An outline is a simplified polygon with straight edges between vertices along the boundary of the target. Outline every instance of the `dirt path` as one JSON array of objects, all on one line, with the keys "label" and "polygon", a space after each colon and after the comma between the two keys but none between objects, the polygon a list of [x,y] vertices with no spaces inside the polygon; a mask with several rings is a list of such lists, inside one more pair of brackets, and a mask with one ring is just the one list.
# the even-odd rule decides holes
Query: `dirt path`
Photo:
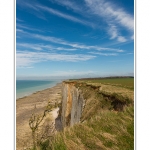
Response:
[{"label": "dirt path", "polygon": [[[51,103],[60,102],[61,100],[61,83],[53,87],[42,91],[39,91],[29,96],[27,96],[23,98],[18,99],[16,102],[16,150],[24,150],[25,147],[30,147],[31,143],[32,145],[31,134],[31,130],[29,127],[29,119],[34,110],[35,111],[36,111],[35,113],[39,114],[43,114],[44,111],[46,106],[47,106],[48,102],[53,102]],[[57,112],[59,108],[56,108],[52,113],[55,119],[56,117],[57,119]],[[56,118],[56,124],[59,122]],[[34,108],[36,104],[36,110]]]}]

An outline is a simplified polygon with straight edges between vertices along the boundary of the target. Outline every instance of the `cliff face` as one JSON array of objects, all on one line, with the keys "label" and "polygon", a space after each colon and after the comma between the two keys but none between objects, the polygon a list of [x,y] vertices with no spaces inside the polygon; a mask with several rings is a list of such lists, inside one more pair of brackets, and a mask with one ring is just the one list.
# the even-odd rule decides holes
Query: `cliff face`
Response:
[{"label": "cliff face", "polygon": [[73,82],[71,83],[63,82],[62,91],[62,108],[61,117],[62,125],[63,127],[75,125],[73,124],[80,122],[80,118],[82,114],[83,108],[85,102],[83,96],[81,92],[81,90],[79,90],[79,89],[75,87]]},{"label": "cliff face", "polygon": [[[62,127],[71,126],[72,126],[76,123],[82,122],[90,118],[99,112],[103,110],[104,111],[105,110],[122,111],[124,108],[124,106],[132,104],[132,99],[131,99],[127,96],[120,95],[118,87],[107,85],[107,88],[105,88],[105,85],[94,85],[81,82],[73,82],[69,81],[68,83],[67,81],[62,83],[62,98],[61,117]],[[122,91],[124,91],[121,86]],[[108,90],[111,89],[110,91]]]}]

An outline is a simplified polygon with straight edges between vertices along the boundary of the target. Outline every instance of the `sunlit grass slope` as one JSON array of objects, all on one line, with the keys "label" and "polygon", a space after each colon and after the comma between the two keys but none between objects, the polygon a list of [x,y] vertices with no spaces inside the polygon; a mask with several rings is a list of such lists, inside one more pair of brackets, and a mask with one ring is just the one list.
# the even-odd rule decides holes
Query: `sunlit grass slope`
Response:
[{"label": "sunlit grass slope", "polygon": [[58,132],[52,142],[51,146],[47,146],[46,148],[42,148],[40,149],[67,150],[134,150],[134,90],[133,92],[134,86],[134,78],[124,78],[120,79],[116,78],[116,79],[78,80],[75,80],[76,84],[74,85],[78,88],[82,90],[84,97],[86,101],[82,115],[80,123],[76,124],[72,127],[66,127],[62,132]]},{"label": "sunlit grass slope", "polygon": [[63,133],[58,133],[53,144],[53,149],[58,150],[91,150],[133,150],[134,148],[134,120],[133,113],[134,115],[133,107],[128,107],[130,108],[126,108],[124,112],[112,112],[107,110],[102,112],[100,112],[94,116],[90,119],[82,123],[76,125],[70,128],[66,128]]}]

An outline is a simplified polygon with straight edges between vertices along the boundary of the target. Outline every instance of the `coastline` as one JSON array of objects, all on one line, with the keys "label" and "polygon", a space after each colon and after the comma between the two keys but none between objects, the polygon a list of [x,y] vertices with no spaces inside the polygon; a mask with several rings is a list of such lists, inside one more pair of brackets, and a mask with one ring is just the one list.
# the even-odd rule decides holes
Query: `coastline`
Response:
[{"label": "coastline", "polygon": [[[33,86],[31,83],[31,87],[29,84],[28,87],[22,88],[20,87],[19,89],[20,84],[18,83],[17,85],[17,82],[18,81],[19,82],[20,80],[18,80],[17,79],[16,84],[16,100],[18,100],[20,98],[24,98],[24,97],[32,95],[32,94],[37,92],[40,91],[44,90],[48,88],[50,88],[56,85],[56,84],[62,82],[60,81],[51,81],[51,83],[49,83]],[[31,80],[31,82],[35,81],[37,80]],[[27,80],[22,80],[20,81],[25,81]],[[29,81],[28,79],[27,82]],[[41,80],[37,81],[38,82]],[[49,82],[48,80],[47,82]],[[18,89],[17,87],[18,85]]]},{"label": "coastline", "polygon": [[[23,97],[16,100],[16,150],[20,150],[25,148],[31,145],[32,143],[32,139],[31,130],[29,126],[29,120],[33,112],[34,112],[37,114],[41,114],[44,112],[46,105],[47,107],[48,102],[54,103],[56,102],[60,103],[61,101],[61,89],[62,83],[58,83],[54,86],[40,91],[38,91],[28,96]],[[36,104],[36,110],[34,109],[35,107]]]}]

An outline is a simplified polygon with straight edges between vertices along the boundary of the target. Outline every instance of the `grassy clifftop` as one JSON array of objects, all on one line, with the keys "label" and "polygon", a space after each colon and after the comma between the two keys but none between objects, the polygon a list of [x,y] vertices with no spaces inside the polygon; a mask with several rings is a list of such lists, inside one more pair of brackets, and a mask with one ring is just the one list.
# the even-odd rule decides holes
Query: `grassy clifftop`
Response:
[{"label": "grassy clifftop", "polygon": [[90,119],[82,123],[74,125],[73,127],[64,129],[64,132],[58,133],[53,143],[53,149],[58,150],[91,150],[89,149],[96,150],[133,150],[134,148],[134,122],[133,115],[134,113],[133,108],[129,107],[123,112],[118,113],[114,112],[111,112],[107,110],[102,112],[100,112],[94,116]]},{"label": "grassy clifftop", "polygon": [[70,82],[74,82],[74,85],[82,91],[83,96],[86,101],[82,114],[80,123],[76,124],[72,127],[66,127],[62,132],[58,132],[54,138],[52,142],[51,146],[46,145],[40,148],[43,149],[66,150],[91,150],[89,149],[96,150],[134,150],[134,78],[115,78],[111,79],[98,79],[90,80],[90,79],[67,81]]}]

